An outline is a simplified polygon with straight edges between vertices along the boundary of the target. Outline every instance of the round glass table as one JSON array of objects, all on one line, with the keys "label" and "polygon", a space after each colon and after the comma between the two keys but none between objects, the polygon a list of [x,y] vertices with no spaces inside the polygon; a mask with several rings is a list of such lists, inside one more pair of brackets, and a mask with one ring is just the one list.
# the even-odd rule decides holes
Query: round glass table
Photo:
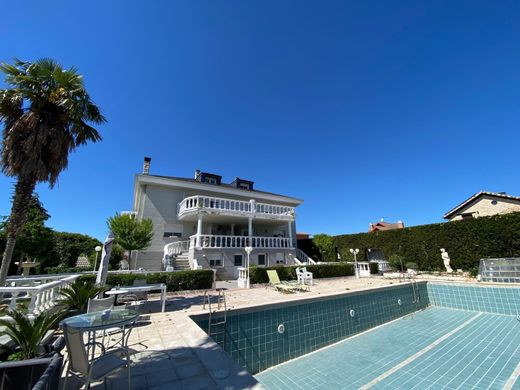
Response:
[{"label": "round glass table", "polygon": [[134,322],[138,319],[139,315],[137,311],[130,309],[112,309],[110,310],[87,313],[75,316],[65,319],[60,322],[61,327],[65,326],[79,330],[84,332],[88,332],[118,327],[124,327]]}]

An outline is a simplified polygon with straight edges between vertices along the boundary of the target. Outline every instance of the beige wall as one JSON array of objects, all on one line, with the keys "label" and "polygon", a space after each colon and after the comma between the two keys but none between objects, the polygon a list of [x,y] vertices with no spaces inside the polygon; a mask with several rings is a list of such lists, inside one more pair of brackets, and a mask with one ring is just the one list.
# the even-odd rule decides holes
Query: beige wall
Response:
[{"label": "beige wall", "polygon": [[[520,211],[520,202],[507,199],[497,199],[497,198],[484,195],[478,201],[467,206],[463,209],[458,211],[449,221],[461,220],[462,218],[461,214],[473,213],[473,217],[489,216],[499,214],[504,214],[517,211]],[[495,200],[497,204],[493,204]]]}]

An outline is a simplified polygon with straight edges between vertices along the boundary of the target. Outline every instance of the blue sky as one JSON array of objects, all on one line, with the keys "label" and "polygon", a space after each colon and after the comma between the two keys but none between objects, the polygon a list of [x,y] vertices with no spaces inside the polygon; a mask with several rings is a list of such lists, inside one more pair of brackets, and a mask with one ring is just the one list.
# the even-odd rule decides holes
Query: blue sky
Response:
[{"label": "blue sky", "polygon": [[[37,189],[52,218],[48,224],[55,229],[83,233],[102,238],[106,235],[106,219],[118,211],[132,208],[133,175],[141,170],[143,155],[152,156],[151,173],[191,177],[195,168],[221,174],[227,182],[237,176],[255,181],[256,188],[305,199],[297,214],[298,231],[335,234],[367,231],[369,222],[402,219],[408,226],[442,221],[442,214],[480,189],[520,194],[519,156],[520,136],[520,3],[513,1],[288,1],[272,0],[240,1],[131,1],[85,2],[55,1],[29,1],[4,3],[5,15],[0,26],[0,61],[53,57],[67,67],[77,65],[92,96],[109,120],[100,128],[104,141],[81,148],[71,156],[69,169],[61,175],[59,185],[51,191],[43,184]],[[0,215],[9,214],[13,179],[0,175]]]}]

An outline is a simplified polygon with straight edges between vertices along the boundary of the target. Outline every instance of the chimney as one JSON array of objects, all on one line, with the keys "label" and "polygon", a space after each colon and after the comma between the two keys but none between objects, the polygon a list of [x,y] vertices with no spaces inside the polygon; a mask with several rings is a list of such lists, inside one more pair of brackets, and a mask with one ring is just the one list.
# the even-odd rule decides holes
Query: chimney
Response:
[{"label": "chimney", "polygon": [[201,171],[198,169],[195,170],[194,179],[198,179],[200,175]]},{"label": "chimney", "polygon": [[151,159],[150,157],[144,157],[143,170],[143,175],[149,175]]}]

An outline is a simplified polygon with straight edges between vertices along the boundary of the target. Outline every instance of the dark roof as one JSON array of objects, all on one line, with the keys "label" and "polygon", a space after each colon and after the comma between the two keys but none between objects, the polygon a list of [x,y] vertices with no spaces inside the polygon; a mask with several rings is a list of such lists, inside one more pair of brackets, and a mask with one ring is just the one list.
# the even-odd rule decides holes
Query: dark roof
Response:
[{"label": "dark roof", "polygon": [[456,213],[461,209],[474,202],[481,197],[486,196],[503,199],[507,199],[516,201],[520,201],[520,197],[509,195],[503,192],[498,193],[486,191],[480,191],[461,203],[451,210],[444,214],[443,219],[449,219],[452,215]]},{"label": "dark roof", "polygon": [[212,189],[216,187],[222,187],[231,188],[235,190],[244,191],[244,193],[259,193],[278,196],[289,198],[297,199],[290,196],[269,192],[257,190],[255,189],[251,190],[238,188],[230,184],[224,183],[219,184],[221,185],[216,186],[213,184],[204,183],[197,180],[196,179],[179,177],[159,175],[151,175],[151,174],[147,176],[149,176],[183,181],[191,183],[195,183],[199,184],[206,185]]}]

